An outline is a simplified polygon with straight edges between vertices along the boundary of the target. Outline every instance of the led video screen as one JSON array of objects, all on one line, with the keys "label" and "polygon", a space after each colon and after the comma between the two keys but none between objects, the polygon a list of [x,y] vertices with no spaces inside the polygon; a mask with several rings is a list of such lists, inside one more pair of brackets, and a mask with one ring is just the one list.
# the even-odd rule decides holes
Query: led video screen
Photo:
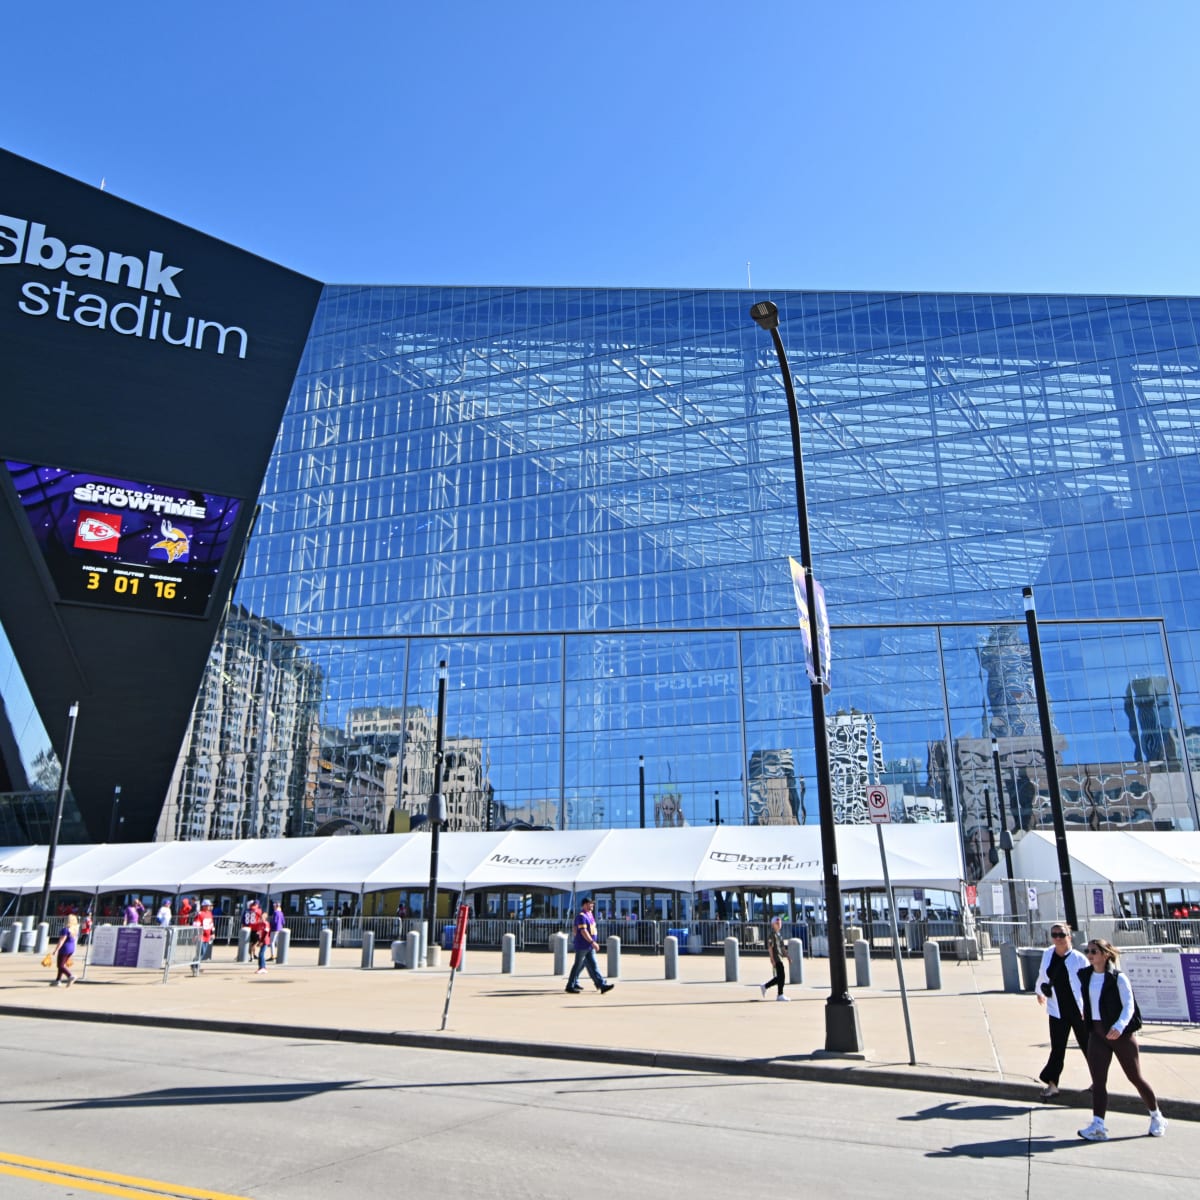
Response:
[{"label": "led video screen", "polygon": [[198,617],[206,613],[240,508],[240,500],[187,489],[107,476],[65,468],[10,462],[6,466],[60,601]]}]

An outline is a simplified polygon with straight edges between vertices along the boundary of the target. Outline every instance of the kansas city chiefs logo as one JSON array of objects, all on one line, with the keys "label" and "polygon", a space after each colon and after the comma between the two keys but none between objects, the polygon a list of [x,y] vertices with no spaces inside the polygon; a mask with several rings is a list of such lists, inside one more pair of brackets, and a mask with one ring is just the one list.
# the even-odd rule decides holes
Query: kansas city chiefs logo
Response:
[{"label": "kansas city chiefs logo", "polygon": [[80,513],[77,523],[74,542],[74,547],[80,549],[116,552],[119,548],[121,517],[115,514],[99,513],[85,510]]}]

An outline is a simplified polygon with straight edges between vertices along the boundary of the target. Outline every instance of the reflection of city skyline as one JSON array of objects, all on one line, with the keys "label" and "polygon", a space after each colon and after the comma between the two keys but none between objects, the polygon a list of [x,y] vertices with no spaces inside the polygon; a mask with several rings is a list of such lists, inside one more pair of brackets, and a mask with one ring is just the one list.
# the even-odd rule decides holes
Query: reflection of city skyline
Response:
[{"label": "reflection of city skyline", "polygon": [[[647,822],[660,827],[712,824],[718,794],[722,823],[783,824],[816,822],[816,790],[808,751],[785,736],[802,732],[803,720],[770,728],[770,741],[744,716],[745,702],[729,704],[729,687],[751,693],[757,674],[711,671],[668,689],[656,687],[654,703],[643,705],[628,649],[621,661],[632,676],[597,681],[587,695],[597,728],[569,734],[548,719],[540,736],[526,721],[563,711],[562,693],[542,691],[522,713],[520,698],[477,667],[455,678],[449,695],[443,787],[450,829],[631,827],[639,823],[638,758],[646,771]],[[241,836],[255,828],[265,833],[372,832],[421,828],[433,789],[434,719],[429,703],[336,705],[330,696],[346,691],[362,665],[408,661],[405,645],[361,656],[289,638],[280,627],[235,609],[213,654],[168,804],[171,837]],[[833,707],[828,719],[834,817],[840,824],[866,821],[865,788],[872,782],[888,788],[896,821],[959,819],[971,870],[986,862],[1000,831],[990,763],[990,733],[998,734],[1006,772],[1006,814],[1015,832],[1049,825],[1028,649],[1010,627],[988,626],[979,631],[976,725],[988,731],[983,737],[955,737],[950,761],[936,710],[926,719],[938,736],[925,738],[923,755],[885,756],[892,741],[911,747],[887,731],[898,715],[893,704],[881,714],[850,705]],[[1099,762],[1071,762],[1066,734],[1055,732],[1067,824],[1090,828],[1188,827],[1191,798],[1168,676],[1154,673],[1152,660],[1109,704],[1121,731],[1107,737],[1110,756]],[[642,719],[689,718],[649,739],[631,726]],[[800,696],[802,685],[788,660],[784,673],[769,659],[765,668]],[[541,752],[545,785],[524,779],[521,763]],[[795,635],[783,630],[771,636],[794,652]],[[743,769],[733,757],[739,741],[747,747]],[[855,662],[842,656],[842,676],[853,675]],[[337,724],[318,718],[331,709],[343,715]]]}]

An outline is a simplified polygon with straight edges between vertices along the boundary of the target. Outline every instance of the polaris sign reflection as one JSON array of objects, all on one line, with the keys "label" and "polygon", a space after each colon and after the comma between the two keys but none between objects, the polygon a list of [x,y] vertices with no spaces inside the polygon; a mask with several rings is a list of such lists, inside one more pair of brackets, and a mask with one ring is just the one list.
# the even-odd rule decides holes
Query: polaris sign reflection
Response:
[{"label": "polaris sign reflection", "polygon": [[135,300],[115,301],[63,279],[53,285],[32,277],[21,283],[17,309],[29,317],[48,317],[85,327],[225,356],[228,351],[245,360],[250,338],[244,328],[165,309],[162,298],[182,299],[177,280],[184,268],[167,263],[161,250],[132,254],[67,241],[48,232],[45,223],[0,213],[0,266],[22,266],[144,293]]}]

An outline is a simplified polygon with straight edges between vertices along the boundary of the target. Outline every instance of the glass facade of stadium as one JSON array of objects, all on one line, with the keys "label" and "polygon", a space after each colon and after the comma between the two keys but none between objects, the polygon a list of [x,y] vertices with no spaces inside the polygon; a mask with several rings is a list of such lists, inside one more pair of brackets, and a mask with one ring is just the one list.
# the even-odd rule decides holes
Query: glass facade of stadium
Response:
[{"label": "glass facade of stadium", "polygon": [[[809,687],[787,558],[799,554],[793,465],[784,390],[770,339],[749,320],[751,293],[702,291],[327,286],[277,443],[230,613],[215,649],[159,830],[167,838],[413,828],[433,791],[437,663],[447,662],[444,784],[451,829],[817,822]],[[1194,829],[1200,743],[1200,385],[1200,299],[787,292],[774,293],[799,399],[815,572],[827,595],[833,648],[827,700],[837,820],[864,821],[867,784],[886,784],[897,821],[960,821],[970,876],[985,871],[1000,833],[1048,826],[1048,795],[1021,591],[1034,586],[1067,827]]]}]

